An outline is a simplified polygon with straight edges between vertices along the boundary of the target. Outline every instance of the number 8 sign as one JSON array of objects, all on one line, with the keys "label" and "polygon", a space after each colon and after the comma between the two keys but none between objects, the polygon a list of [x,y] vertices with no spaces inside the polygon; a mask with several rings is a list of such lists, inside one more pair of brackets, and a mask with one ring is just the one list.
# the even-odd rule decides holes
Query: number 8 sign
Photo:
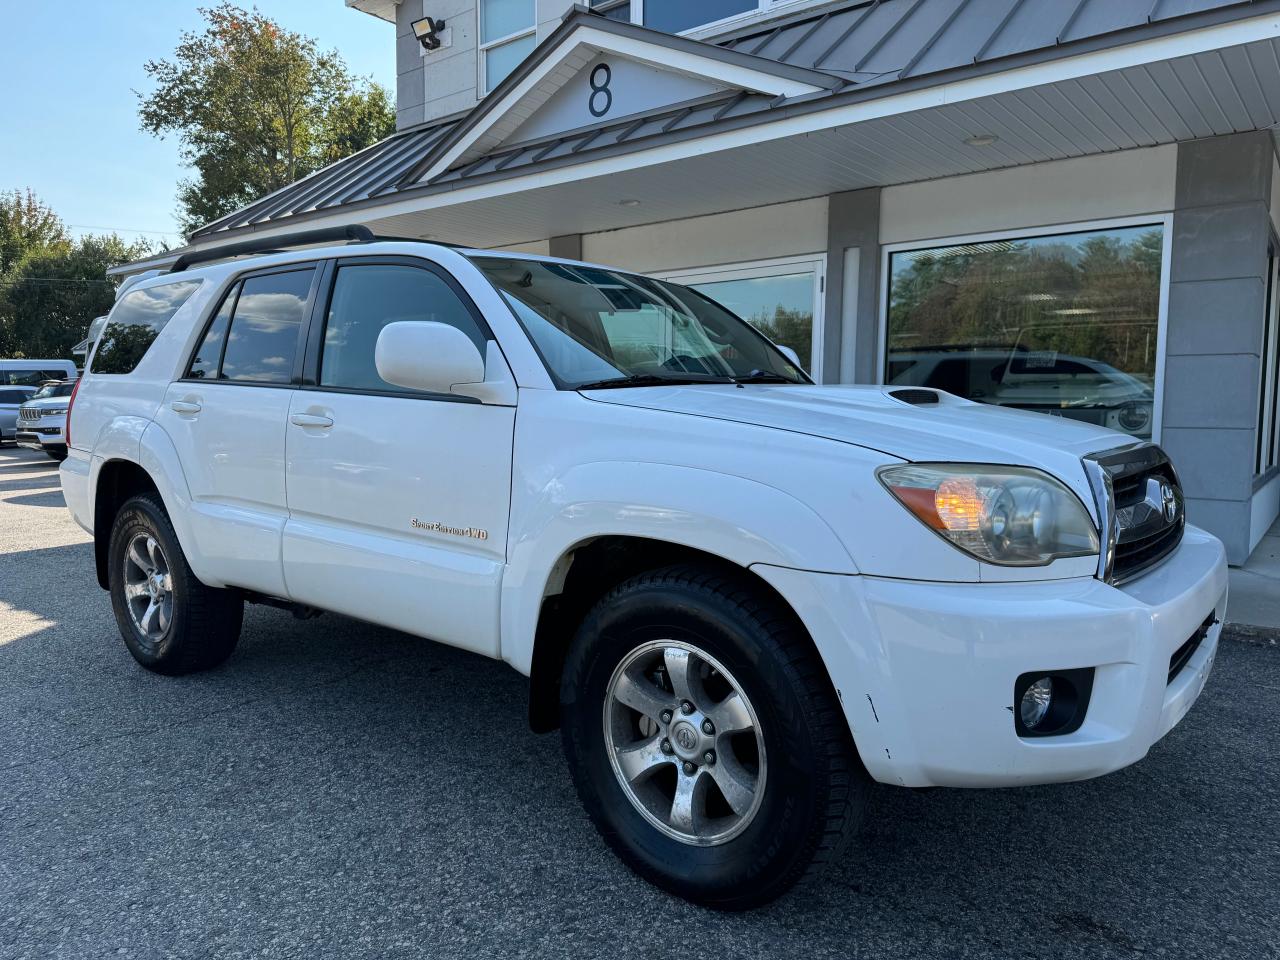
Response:
[{"label": "number 8 sign", "polygon": [[612,76],[611,69],[608,64],[600,63],[590,72],[589,83],[591,91],[588,102],[588,108],[591,114],[596,117],[602,117],[609,112],[613,104],[613,96],[609,86]]}]

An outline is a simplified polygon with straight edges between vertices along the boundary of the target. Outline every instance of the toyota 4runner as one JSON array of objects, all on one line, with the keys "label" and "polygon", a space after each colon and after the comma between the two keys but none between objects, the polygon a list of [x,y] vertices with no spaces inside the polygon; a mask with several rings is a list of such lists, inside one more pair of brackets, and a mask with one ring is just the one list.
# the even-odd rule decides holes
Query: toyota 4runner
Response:
[{"label": "toyota 4runner", "polygon": [[[790,355],[710,299],[685,287],[591,264],[409,241],[377,241],[362,227],[302,234],[185,255],[168,274],[139,281],[117,301],[72,399],[61,479],[71,514],[94,538],[97,573],[130,653],[146,668],[169,675],[217,666],[234,651],[245,601],[333,611],[502,659],[530,678],[529,718],[537,732],[560,728],[568,766],[587,811],[612,849],[643,876],[689,899],[728,909],[766,902],[837,855],[856,828],[871,781],[903,786],[994,787],[1087,779],[1136,762],[1182,718],[1203,689],[1217,649],[1227,581],[1222,544],[1187,522],[1176,471],[1160,448],[1093,425],[982,405],[926,388],[814,385]],[[263,254],[262,246],[332,245]]]}]

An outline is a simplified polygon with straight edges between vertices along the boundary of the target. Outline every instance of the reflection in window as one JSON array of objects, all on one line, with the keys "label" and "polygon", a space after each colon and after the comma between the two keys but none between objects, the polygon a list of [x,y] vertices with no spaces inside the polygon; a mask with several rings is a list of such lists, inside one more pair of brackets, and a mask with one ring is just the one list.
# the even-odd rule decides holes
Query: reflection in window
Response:
[{"label": "reflection in window", "polygon": [[91,362],[93,372],[99,374],[126,374],[132,372],[166,324],[200,285],[199,280],[186,280],[149,287],[129,292],[118,302],[109,315]]},{"label": "reflection in window", "polygon": [[812,374],[812,352],[815,278],[812,271],[792,274],[706,282],[689,282],[690,286],[714,300],[750,323],[775,343],[792,348],[797,354],[806,373]]},{"label": "reflection in window", "polygon": [[291,382],[300,329],[314,270],[307,269],[250,278],[244,281],[235,309],[222,363],[221,378],[233,380],[273,383]]},{"label": "reflection in window", "polygon": [[978,401],[1075,419],[1150,438],[1152,429],[1163,237],[1163,227],[1152,225],[1018,239],[990,241],[891,253],[889,262],[887,383],[930,386]]},{"label": "reflection in window", "polygon": [[206,332],[191,361],[188,377],[195,379],[213,379],[217,378],[222,351],[239,288],[238,284],[226,297]]},{"label": "reflection in window", "polygon": [[486,349],[486,338],[468,308],[443,279],[433,272],[416,267],[389,265],[343,266],[338,272],[325,331],[320,378],[321,385],[375,391],[403,391],[407,390],[382,380],[376,369],[375,350],[379,334],[387,324],[400,321],[437,322],[456,327],[469,337],[483,356]]}]

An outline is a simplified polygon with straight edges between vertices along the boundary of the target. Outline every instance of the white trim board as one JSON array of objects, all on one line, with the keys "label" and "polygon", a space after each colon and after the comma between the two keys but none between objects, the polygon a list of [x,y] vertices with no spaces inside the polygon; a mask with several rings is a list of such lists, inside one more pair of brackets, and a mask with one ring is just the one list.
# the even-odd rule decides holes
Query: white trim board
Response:
[{"label": "white trim board", "polygon": [[883,244],[906,242],[940,236],[1051,226],[1055,224],[1163,213],[1175,207],[1177,144],[1071,158],[886,187],[881,192],[879,241]]},{"label": "white trim board", "polygon": [[491,107],[480,121],[423,173],[418,182],[429,182],[440,173],[484,156],[523,124],[565,84],[590,62],[602,54],[616,55],[659,69],[740,89],[777,96],[793,97],[820,91],[821,87],[714,58],[600,30],[589,25],[577,29],[512,89]]}]

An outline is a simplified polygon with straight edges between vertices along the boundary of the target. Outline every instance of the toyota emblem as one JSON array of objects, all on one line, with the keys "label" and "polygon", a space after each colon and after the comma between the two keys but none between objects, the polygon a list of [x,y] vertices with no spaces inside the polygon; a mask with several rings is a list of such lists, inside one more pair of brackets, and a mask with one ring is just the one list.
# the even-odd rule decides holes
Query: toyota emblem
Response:
[{"label": "toyota emblem", "polygon": [[1162,482],[1160,486],[1160,500],[1163,516],[1167,523],[1174,523],[1178,515],[1178,502],[1176,493],[1173,487],[1167,482]]}]

